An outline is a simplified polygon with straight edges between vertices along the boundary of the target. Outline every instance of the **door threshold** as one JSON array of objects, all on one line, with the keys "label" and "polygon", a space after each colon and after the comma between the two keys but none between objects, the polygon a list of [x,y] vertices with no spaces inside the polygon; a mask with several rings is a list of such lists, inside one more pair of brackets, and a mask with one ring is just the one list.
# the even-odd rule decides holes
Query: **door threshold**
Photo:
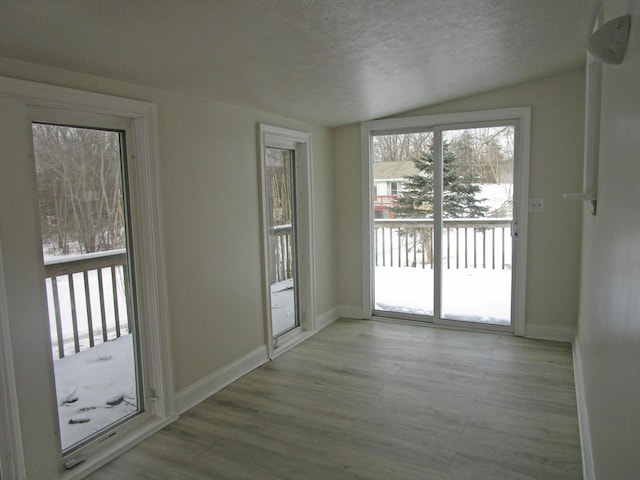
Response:
[{"label": "door threshold", "polygon": [[445,323],[410,319],[384,316],[376,316],[371,317],[370,321],[377,321],[383,323],[388,323],[412,326],[418,326],[454,330],[479,332],[490,333],[494,333],[506,335],[515,335],[511,326],[504,326],[478,323],[478,324],[468,322],[448,321]]}]

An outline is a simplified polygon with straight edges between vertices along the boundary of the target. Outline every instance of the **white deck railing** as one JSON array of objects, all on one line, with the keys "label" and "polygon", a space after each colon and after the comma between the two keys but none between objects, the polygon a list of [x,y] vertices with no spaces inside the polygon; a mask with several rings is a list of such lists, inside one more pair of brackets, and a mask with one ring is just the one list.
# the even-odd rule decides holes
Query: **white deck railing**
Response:
[{"label": "white deck railing", "polygon": [[45,281],[48,299],[50,331],[54,358],[59,358],[91,348],[96,344],[109,341],[131,331],[127,314],[126,271],[127,256],[125,249],[81,255],[52,258],[45,261]]},{"label": "white deck railing", "polygon": [[293,277],[294,266],[293,257],[293,233],[291,224],[285,224],[271,227],[271,260],[273,263],[270,267],[270,278],[271,284],[278,283]]},{"label": "white deck railing", "polygon": [[[444,268],[454,269],[469,268],[502,269],[511,268],[511,219],[506,218],[454,219],[443,219],[442,257]],[[375,266],[433,268],[434,239],[432,219],[375,219],[374,226]]]}]

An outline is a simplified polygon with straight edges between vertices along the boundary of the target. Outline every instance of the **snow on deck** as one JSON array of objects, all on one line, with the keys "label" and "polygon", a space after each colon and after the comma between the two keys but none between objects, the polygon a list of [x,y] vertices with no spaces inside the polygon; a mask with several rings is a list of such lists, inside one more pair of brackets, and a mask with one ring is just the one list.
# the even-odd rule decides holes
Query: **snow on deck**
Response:
[{"label": "snow on deck", "polygon": [[54,360],[54,366],[61,439],[63,450],[117,421],[134,413],[137,409],[137,400],[132,335],[126,335],[114,340],[100,344],[90,349],[62,359]]},{"label": "snow on deck", "polygon": [[294,327],[295,325],[295,319],[294,282],[292,278],[271,285],[271,305],[272,335],[276,336]]},{"label": "snow on deck", "polygon": [[[442,302],[443,317],[451,319],[501,325],[510,325],[511,297],[511,281],[512,271],[508,269],[443,269]],[[428,315],[433,315],[434,309],[433,295],[434,287],[434,274],[431,268],[375,267],[375,308],[382,311]]]}]

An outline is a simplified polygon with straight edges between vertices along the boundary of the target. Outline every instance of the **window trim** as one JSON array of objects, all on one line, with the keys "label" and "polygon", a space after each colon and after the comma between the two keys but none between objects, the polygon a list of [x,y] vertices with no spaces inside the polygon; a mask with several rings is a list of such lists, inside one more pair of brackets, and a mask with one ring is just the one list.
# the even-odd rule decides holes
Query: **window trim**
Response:
[{"label": "window trim", "polygon": [[3,269],[2,248],[0,243],[0,367],[0,395],[0,452],[0,476],[5,475],[9,478],[21,479],[26,477],[26,471],[22,443],[22,436],[19,418],[16,413],[18,412],[18,398],[16,388],[13,365],[13,356],[9,326],[9,317]]},{"label": "window trim", "polygon": [[[260,123],[258,127],[258,155],[260,178],[263,291],[263,304],[265,311],[265,340],[269,359],[274,358],[306,339],[315,332],[318,326],[316,321],[315,278],[315,254],[313,230],[312,153],[310,133]],[[296,165],[295,174],[296,178],[297,230],[298,250],[297,248],[298,284],[299,326],[279,338],[277,350],[274,348],[271,318],[270,285],[268,269],[267,206],[265,199],[266,186],[265,157],[266,147],[291,149],[295,151]]]},{"label": "window trim", "polygon": [[[2,77],[0,77],[0,95],[18,102],[28,111],[44,108],[67,112],[78,117],[95,115],[124,118],[131,123],[132,138],[135,152],[128,152],[136,160],[130,164],[130,189],[136,201],[132,206],[132,214],[135,219],[136,253],[138,265],[146,265],[144,270],[138,268],[137,279],[139,317],[144,319],[145,326],[140,333],[145,346],[145,358],[147,370],[145,390],[149,399],[146,409],[151,415],[149,421],[134,431],[126,432],[101,445],[100,451],[95,451],[76,468],[61,474],[61,478],[79,478],[94,470],[175,419],[173,401],[173,378],[172,373],[165,269],[161,219],[156,105],[152,103]],[[8,379],[15,391],[15,381],[13,369],[10,364],[2,364],[2,380]],[[6,411],[9,419],[19,423],[18,409],[3,402],[2,406]],[[17,431],[11,446],[21,457],[24,450]],[[0,295],[0,309],[7,304]],[[5,319],[6,315],[0,315],[4,329]],[[0,276],[5,277],[0,263]],[[6,355],[4,341],[2,355]]]}]

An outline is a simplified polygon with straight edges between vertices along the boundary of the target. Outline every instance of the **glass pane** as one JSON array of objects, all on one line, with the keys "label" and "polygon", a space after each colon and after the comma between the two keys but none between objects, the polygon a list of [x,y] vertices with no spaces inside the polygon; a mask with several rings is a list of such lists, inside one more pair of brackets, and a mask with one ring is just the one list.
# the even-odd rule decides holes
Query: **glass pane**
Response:
[{"label": "glass pane", "polygon": [[373,199],[374,225],[374,302],[376,310],[424,315],[433,315],[434,308],[433,297],[433,217],[434,181],[433,132],[428,132],[402,134],[378,135],[373,137],[373,167],[374,195]]},{"label": "glass pane", "polygon": [[294,151],[290,150],[274,148],[266,148],[266,167],[268,208],[269,252],[269,270],[270,278],[272,331],[274,338],[294,328],[299,325],[295,284],[296,276],[295,228],[294,179],[293,171],[294,165]]},{"label": "glass pane", "polygon": [[514,128],[510,126],[443,131],[443,217],[442,250],[442,318],[505,325],[511,325],[511,283],[512,255],[511,226],[513,218],[514,142]]},{"label": "glass pane", "polygon": [[122,181],[123,134],[118,132],[33,123],[32,129],[37,178],[42,245],[45,265],[50,330],[62,448],[68,451],[83,444],[97,434],[141,411],[136,363],[134,317],[130,304],[130,275],[128,260],[126,205]]}]

